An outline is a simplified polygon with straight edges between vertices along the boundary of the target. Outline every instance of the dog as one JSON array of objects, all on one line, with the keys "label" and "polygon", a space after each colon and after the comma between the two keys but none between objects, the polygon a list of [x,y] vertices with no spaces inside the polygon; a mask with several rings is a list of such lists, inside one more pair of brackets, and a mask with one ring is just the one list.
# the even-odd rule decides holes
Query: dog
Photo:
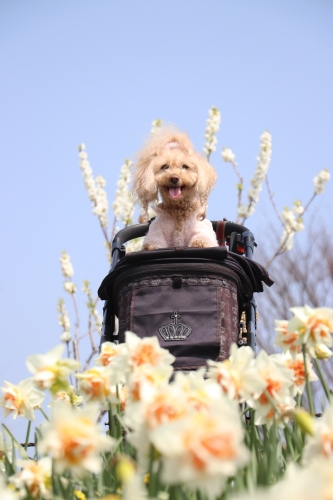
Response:
[{"label": "dog", "polygon": [[145,146],[137,155],[137,160],[134,165],[134,176],[133,192],[141,204],[144,212],[139,219],[140,223],[148,222],[148,209],[150,204],[158,216],[150,224],[148,235],[144,238],[142,250],[149,250],[183,246],[200,248],[218,246],[215,233],[210,222],[205,218],[207,206],[207,198],[217,179],[216,171],[200,153],[196,151],[187,134],[180,132],[175,126],[164,126],[151,135]]}]

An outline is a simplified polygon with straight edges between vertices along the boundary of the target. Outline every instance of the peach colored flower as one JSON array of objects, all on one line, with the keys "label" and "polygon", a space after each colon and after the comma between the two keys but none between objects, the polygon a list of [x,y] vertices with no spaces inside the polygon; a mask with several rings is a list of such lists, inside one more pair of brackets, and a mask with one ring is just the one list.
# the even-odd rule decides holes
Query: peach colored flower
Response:
[{"label": "peach colored flower", "polygon": [[329,347],[333,345],[332,337],[331,335],[333,331],[333,309],[327,308],[311,308],[306,305],[303,307],[294,307],[290,309],[294,316],[288,323],[288,330],[291,332],[296,331],[300,334],[296,344],[305,344],[309,348],[314,347],[319,344],[323,344]]},{"label": "peach colored flower", "polygon": [[274,344],[279,347],[285,352],[289,351],[293,357],[297,355],[301,350],[301,346],[296,343],[299,337],[299,331],[292,331],[292,332],[288,330],[288,320],[275,320],[275,330],[277,333]]},{"label": "peach colored flower", "polygon": [[33,460],[18,460],[17,465],[22,469],[17,473],[9,478],[10,483],[19,490],[20,498],[26,498],[27,490],[32,498],[37,500],[41,497],[47,499],[52,498],[51,485],[52,487],[52,460],[48,457],[44,457],[37,462]]},{"label": "peach colored flower", "polygon": [[34,409],[40,406],[45,396],[41,391],[35,389],[32,377],[19,382],[16,386],[10,382],[4,381],[4,385],[1,389],[3,395],[0,398],[0,404],[4,409],[4,416],[6,417],[10,414],[12,414],[15,420],[19,415],[31,421],[35,420]]},{"label": "peach colored flower", "polygon": [[93,473],[99,473],[102,467],[100,452],[109,451],[115,447],[115,440],[112,438],[102,433],[100,426],[96,424],[96,417],[98,413],[98,408],[94,405],[90,404],[82,409],[78,409],[69,407],[61,402],[57,402],[53,407],[53,411],[51,420],[43,424],[42,429],[43,436],[39,445],[39,449],[42,454],[46,454],[53,459],[56,472],[60,474],[67,469],[81,478],[87,470]]}]

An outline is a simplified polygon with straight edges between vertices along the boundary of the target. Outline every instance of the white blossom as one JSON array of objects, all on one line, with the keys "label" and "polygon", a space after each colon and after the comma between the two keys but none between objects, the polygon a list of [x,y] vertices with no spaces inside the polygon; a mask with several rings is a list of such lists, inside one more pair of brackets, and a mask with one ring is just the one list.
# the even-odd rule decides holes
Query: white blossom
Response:
[{"label": "white blossom", "polygon": [[208,112],[209,116],[206,122],[205,138],[206,140],[204,147],[204,152],[207,156],[208,160],[212,153],[216,150],[217,141],[216,136],[220,126],[221,118],[220,112],[217,108],[213,106]]},{"label": "white blossom", "polygon": [[75,294],[76,292],[76,286],[73,282],[69,281],[65,281],[63,287],[64,285],[64,290],[70,294],[71,295]]},{"label": "white blossom", "polygon": [[294,236],[296,232],[304,231],[303,219],[301,217],[304,211],[304,207],[302,205],[300,201],[295,201],[292,209],[289,209],[289,207],[285,207],[281,215],[285,225],[280,240],[282,250],[288,251],[292,248]]},{"label": "white blossom", "polygon": [[125,226],[132,224],[133,215],[134,211],[134,201],[131,193],[129,189],[129,185],[131,181],[131,172],[130,170],[132,163],[130,160],[126,159],[120,170],[119,178],[117,183],[117,187],[115,199],[112,205],[113,210],[116,220],[121,220]]},{"label": "white blossom", "polygon": [[80,169],[81,169],[85,185],[89,198],[92,202],[93,212],[98,218],[103,228],[107,229],[108,223],[108,202],[106,192],[104,188],[106,184],[105,179],[100,175],[94,179],[92,171],[85,148],[85,144],[80,144],[79,149]]},{"label": "white blossom", "polygon": [[257,163],[254,174],[250,182],[252,187],[248,191],[248,206],[242,205],[238,208],[238,216],[245,219],[252,215],[254,211],[255,206],[259,200],[259,195],[262,189],[262,184],[264,180],[268,170],[270,164],[272,147],[271,146],[271,135],[268,131],[264,131],[260,138],[260,146],[259,155],[257,158]]},{"label": "white blossom", "polygon": [[230,148],[222,148],[222,154],[221,152],[222,158],[222,159],[226,162],[234,163],[235,157],[235,155]]},{"label": "white blossom", "polygon": [[70,322],[64,301],[61,299],[59,299],[57,307],[58,313],[59,311],[58,320],[59,324],[62,328],[62,333],[60,339],[63,342],[67,342],[71,340],[70,328],[71,326]]},{"label": "white blossom", "polygon": [[163,122],[161,119],[157,119],[153,121],[151,127],[151,133],[154,134],[158,131],[161,126]]},{"label": "white blossom", "polygon": [[326,183],[330,180],[330,174],[328,170],[324,169],[318,173],[313,179],[314,189],[315,194],[320,194],[324,191]]},{"label": "white blossom", "polygon": [[68,279],[72,277],[74,273],[73,267],[70,260],[70,256],[68,255],[66,251],[62,251],[60,259],[62,273],[64,277],[64,278]]}]

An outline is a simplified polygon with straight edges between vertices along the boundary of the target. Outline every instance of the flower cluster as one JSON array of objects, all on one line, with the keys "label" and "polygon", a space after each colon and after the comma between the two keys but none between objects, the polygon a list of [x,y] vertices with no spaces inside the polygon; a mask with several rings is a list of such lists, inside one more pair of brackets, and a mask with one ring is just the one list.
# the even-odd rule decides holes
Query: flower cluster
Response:
[{"label": "flower cluster", "polygon": [[295,406],[295,402],[292,398],[293,394],[294,378],[294,373],[291,367],[286,366],[280,359],[275,356],[268,356],[266,352],[261,351],[255,360],[254,353],[250,347],[244,347],[238,348],[234,343],[231,347],[230,358],[222,362],[217,362],[209,361],[209,376],[218,383],[227,397],[240,403],[246,403],[248,406],[256,411],[256,425],[265,424],[269,427],[285,412],[291,409]]},{"label": "flower cluster", "polygon": [[223,161],[228,162],[234,164],[235,159],[235,155],[230,148],[222,148],[222,153],[221,153]]},{"label": "flower cluster", "polygon": [[18,415],[31,421],[35,420],[34,410],[39,407],[44,399],[44,393],[36,389],[32,378],[29,378],[22,381],[17,385],[4,381],[4,387],[1,388],[2,394],[0,398],[0,404],[4,409],[4,416],[6,417],[11,414],[15,420]]},{"label": "flower cluster", "polygon": [[302,216],[304,209],[300,201],[295,201],[292,211],[289,207],[285,207],[282,213],[282,217],[284,224],[284,229],[280,241],[282,250],[290,250],[293,245],[293,240],[295,233],[303,231],[304,227]]},{"label": "flower cluster", "polygon": [[209,116],[206,123],[205,137],[206,141],[204,147],[204,152],[209,160],[211,154],[216,150],[217,140],[216,135],[219,130],[221,120],[221,116],[220,112],[216,107],[212,107],[208,112]]},{"label": "flower cluster", "polygon": [[257,158],[257,165],[255,169],[254,175],[250,181],[252,188],[248,190],[248,203],[246,206],[241,204],[238,208],[238,215],[244,219],[244,220],[253,214],[255,207],[259,200],[259,195],[262,189],[262,184],[264,180],[268,170],[270,164],[272,147],[272,142],[271,135],[268,131],[264,131],[260,138],[260,148],[259,155]]},{"label": "flower cluster", "polygon": [[163,122],[161,119],[157,119],[153,121],[151,127],[151,133],[154,134],[158,131],[161,126]]},{"label": "flower cluster", "polygon": [[333,332],[333,310],[329,308],[311,308],[306,305],[303,307],[295,307],[290,309],[294,316],[289,321],[285,320],[275,320],[275,330],[277,333],[275,340],[275,345],[282,348],[283,351],[289,353],[294,360],[301,351],[303,344],[311,358],[323,359],[327,359],[331,357],[333,353],[329,348],[333,345],[331,333]]},{"label": "flower cluster", "polygon": [[98,408],[94,405],[88,405],[81,409],[69,407],[61,402],[58,402],[52,406],[52,416],[49,422],[44,423],[42,429],[43,437],[39,446],[41,453],[47,455],[53,459],[56,473],[61,473],[68,469],[78,476],[83,476],[87,470],[96,474],[101,470],[102,464],[100,453],[114,448],[116,442],[112,438],[103,434],[99,425],[96,424],[96,419]]},{"label": "flower cluster", "polygon": [[59,325],[60,325],[62,329],[62,333],[60,337],[60,340],[65,343],[68,343],[71,339],[70,328],[71,326],[70,321],[65,304],[63,300],[64,299],[60,299],[58,300],[57,309],[58,313],[59,311],[58,319]]},{"label": "flower cluster", "polygon": [[96,307],[97,300],[94,300],[93,297],[89,281],[85,280],[83,283],[83,287],[82,290],[86,295],[88,300],[86,303],[90,316],[93,318],[94,322],[93,327],[96,332],[100,335],[101,333],[102,324],[103,320]]},{"label": "flower cluster", "polygon": [[320,194],[324,191],[326,183],[330,180],[330,174],[328,170],[324,169],[318,173],[313,179],[314,189],[315,194]]},{"label": "flower cluster", "polygon": [[70,359],[61,359],[64,349],[64,345],[59,345],[49,351],[45,354],[37,354],[28,357],[26,362],[28,369],[33,375],[34,384],[40,389],[49,390],[55,395],[60,390],[67,390],[69,386],[67,379],[71,372],[79,368],[79,364],[76,360]]},{"label": "flower cluster", "polygon": [[133,215],[134,211],[134,201],[131,193],[129,189],[129,185],[131,180],[131,172],[130,170],[132,163],[131,161],[127,159],[120,169],[119,179],[117,183],[117,187],[115,199],[112,206],[116,221],[121,219],[125,227],[126,226],[132,224]]},{"label": "flower cluster", "polygon": [[74,274],[74,270],[70,260],[70,256],[65,252],[67,251],[62,251],[60,259],[62,273],[64,278],[67,279],[71,279]]},{"label": "flower cluster", "polygon": [[80,168],[81,169],[85,185],[89,198],[92,202],[93,212],[98,218],[102,227],[106,229],[108,225],[108,201],[105,189],[106,182],[104,178],[100,175],[94,179],[92,169],[88,160],[87,154],[85,150],[85,145],[81,144],[78,149],[79,149]]},{"label": "flower cluster", "polygon": [[20,498],[25,498],[28,491],[31,498],[37,500],[41,497],[48,499],[52,499],[51,484],[52,486],[52,462],[50,457],[43,457],[37,462],[34,460],[19,460],[17,463],[21,470],[9,478],[10,483],[16,488],[19,493]]}]

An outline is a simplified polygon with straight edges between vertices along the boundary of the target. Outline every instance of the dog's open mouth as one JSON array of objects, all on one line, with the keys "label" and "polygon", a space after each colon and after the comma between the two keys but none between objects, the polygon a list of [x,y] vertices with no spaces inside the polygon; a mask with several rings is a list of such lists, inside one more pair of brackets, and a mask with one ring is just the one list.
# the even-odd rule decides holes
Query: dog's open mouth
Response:
[{"label": "dog's open mouth", "polygon": [[183,186],[181,187],[179,186],[175,187],[169,187],[168,190],[171,197],[171,198],[176,200],[177,199],[180,197],[182,190],[185,187]]}]

